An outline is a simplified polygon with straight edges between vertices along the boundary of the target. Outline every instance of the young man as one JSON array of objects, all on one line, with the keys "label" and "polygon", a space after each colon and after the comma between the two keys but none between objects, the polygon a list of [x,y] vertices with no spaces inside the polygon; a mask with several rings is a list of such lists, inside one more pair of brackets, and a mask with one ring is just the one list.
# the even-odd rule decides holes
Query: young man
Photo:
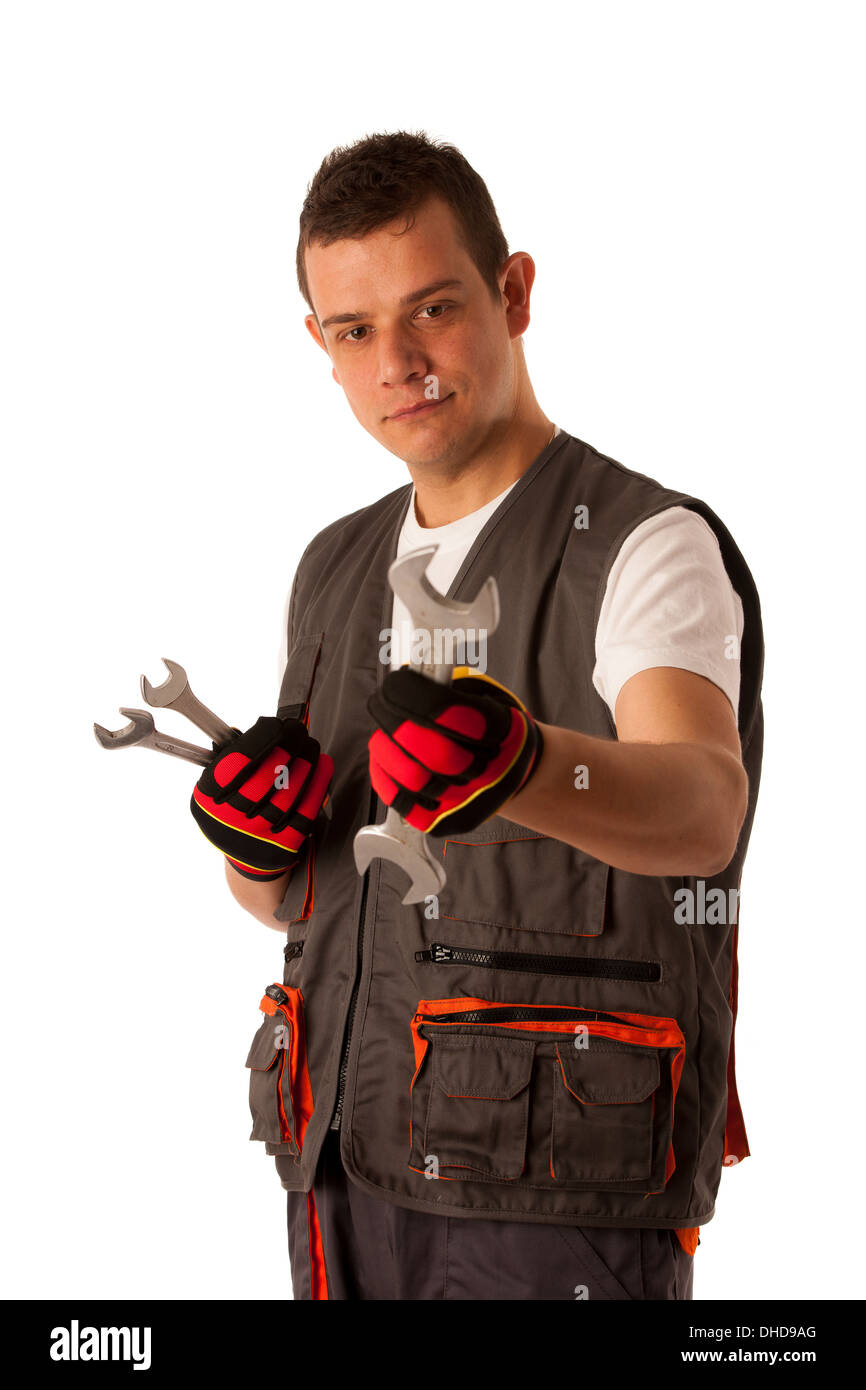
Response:
[{"label": "young man", "polygon": [[[361,426],[407,466],[412,482],[324,529],[303,552],[289,602],[287,657],[277,713],[223,748],[194,791],[195,819],[226,855],[230,891],[259,921],[288,930],[283,984],[270,986],[249,1059],[254,1138],[264,1141],[286,1189],[296,1299],[690,1299],[697,1229],[711,1218],[722,1166],[748,1154],[733,1073],[738,888],[757,795],[762,744],[760,608],[750,572],[724,525],[704,503],[621,466],[551,422],[536,402],[522,351],[535,266],[526,252],[509,252],[485,184],[455,148],[402,132],[370,137],[328,156],[311,183],[301,217],[297,270],[312,333]],[[412,630],[386,579],[394,555],[438,543],[428,576],[441,593],[468,602],[492,574],[500,592],[501,623],[444,686],[409,668]],[[405,872],[382,857],[359,877],[352,844],[360,827],[383,820],[388,805],[421,831],[448,875],[440,894],[405,907]]]}]

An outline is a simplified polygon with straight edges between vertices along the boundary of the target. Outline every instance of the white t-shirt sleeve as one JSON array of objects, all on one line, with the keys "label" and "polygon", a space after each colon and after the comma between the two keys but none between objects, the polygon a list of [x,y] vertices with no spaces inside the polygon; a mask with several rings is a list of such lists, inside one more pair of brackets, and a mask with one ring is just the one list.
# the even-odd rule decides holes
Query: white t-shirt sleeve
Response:
[{"label": "white t-shirt sleeve", "polygon": [[740,647],[743,630],[743,606],[727,575],[717,539],[710,525],[692,509],[674,506],[654,516],[634,529],[624,542],[610,571],[596,631],[593,684],[609,708],[615,724],[615,702],[626,680],[641,670],[664,665],[692,671],[714,682],[727,696],[736,715],[738,707],[740,676]]},{"label": "white t-shirt sleeve", "polygon": [[278,681],[277,688],[279,692],[285,671],[288,654],[288,621],[291,596],[291,589],[285,598],[283,617],[282,632],[278,655]]}]

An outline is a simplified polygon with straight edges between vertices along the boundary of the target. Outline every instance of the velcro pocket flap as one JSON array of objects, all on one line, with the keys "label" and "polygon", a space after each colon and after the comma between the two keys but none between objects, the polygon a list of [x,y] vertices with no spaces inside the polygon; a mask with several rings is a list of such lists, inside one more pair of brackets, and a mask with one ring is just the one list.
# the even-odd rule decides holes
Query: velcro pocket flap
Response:
[{"label": "velcro pocket flap", "polygon": [[626,1104],[644,1101],[658,1089],[660,1082],[660,1066],[657,1052],[590,1036],[586,1048],[557,1046],[557,1053],[566,1087],[577,1099],[586,1104]]},{"label": "velcro pocket flap", "polygon": [[269,1070],[282,1052],[291,1047],[291,1023],[282,1013],[271,1016],[266,1016],[253,1039],[246,1063],[246,1067],[259,1071]]},{"label": "velcro pocket flap", "polygon": [[481,1036],[473,1038],[462,1036],[458,1038],[437,1038],[433,1051],[433,1070],[435,1083],[448,1097],[502,1101],[511,1100],[530,1084],[535,1046],[534,1041],[516,1040]]}]

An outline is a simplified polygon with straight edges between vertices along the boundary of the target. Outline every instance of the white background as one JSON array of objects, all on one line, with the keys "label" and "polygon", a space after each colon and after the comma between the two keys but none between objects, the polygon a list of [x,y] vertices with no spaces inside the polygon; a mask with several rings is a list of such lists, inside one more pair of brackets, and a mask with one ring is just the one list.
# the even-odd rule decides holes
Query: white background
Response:
[{"label": "white background", "polygon": [[[743,882],[737,1066],[752,1158],[723,1175],[716,1212],[696,1256],[695,1299],[862,1297],[864,978],[860,728],[863,431],[862,7],[841,3],[650,3],[302,7],[265,3],[17,3],[3,7],[0,37],[4,675],[4,914],[2,992],[4,1287],[7,1297],[288,1298],[284,1192],[261,1145],[250,1144],[245,1061],[264,985],[282,976],[281,937],[240,912],[224,887],[221,859],[197,831],[187,809],[193,770],[142,750],[106,755],[94,743],[92,721],[119,727],[118,705],[140,705],[138,675],[161,679],[161,655],[182,661],[201,697],[241,728],[275,707],[284,603],[300,553],[319,528],[409,480],[405,467],[361,430],[306,329],[293,266],[305,186],[328,151],[378,130],[411,129],[455,143],[486,180],[512,250],[529,250],[538,265],[526,354],[538,401],[552,420],[627,465],[705,499],[725,519],[751,566],[763,600],[766,644],[764,781]],[[195,739],[185,720],[167,715],[159,723]]]}]

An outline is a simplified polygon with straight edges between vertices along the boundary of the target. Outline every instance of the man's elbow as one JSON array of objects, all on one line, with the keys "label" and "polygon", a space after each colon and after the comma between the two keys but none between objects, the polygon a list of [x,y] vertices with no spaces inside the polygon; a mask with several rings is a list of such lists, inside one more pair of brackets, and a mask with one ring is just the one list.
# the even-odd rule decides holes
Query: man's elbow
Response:
[{"label": "man's elbow", "polygon": [[712,802],[708,809],[702,847],[700,869],[695,871],[703,877],[712,877],[724,871],[734,857],[748,809],[748,777],[741,761],[726,752],[717,764],[719,777],[713,780]]}]

